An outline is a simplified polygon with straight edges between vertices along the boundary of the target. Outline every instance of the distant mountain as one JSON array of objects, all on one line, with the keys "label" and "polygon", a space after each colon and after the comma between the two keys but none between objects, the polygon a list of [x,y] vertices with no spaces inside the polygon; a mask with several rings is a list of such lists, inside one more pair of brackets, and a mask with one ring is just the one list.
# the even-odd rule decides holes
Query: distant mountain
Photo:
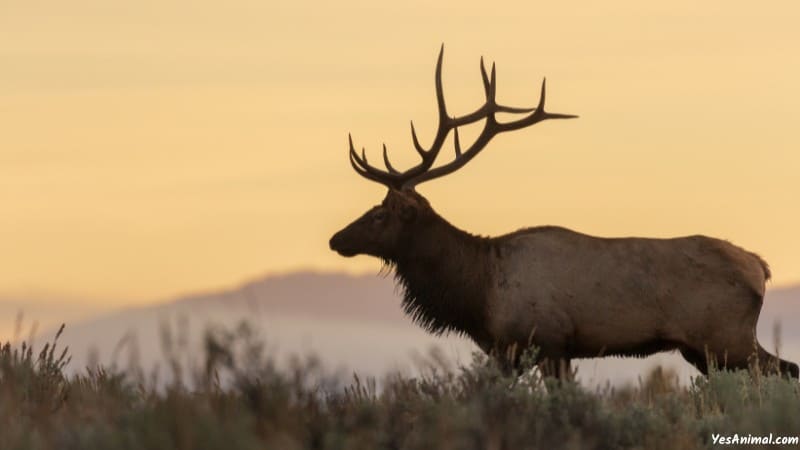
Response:
[{"label": "distant mountain", "polygon": [[[287,275],[267,277],[230,290],[186,296],[160,305],[127,309],[80,322],[68,323],[59,343],[70,347],[73,358],[71,370],[81,370],[92,361],[125,366],[132,357],[147,369],[165,361],[164,336],[171,336],[173,341],[182,343],[182,354],[200,355],[203,332],[210,327],[232,329],[245,320],[256,329],[276,358],[283,360],[291,354],[315,354],[330,368],[344,368],[378,376],[391,369],[409,368],[416,357],[424,354],[434,347],[442,347],[453,360],[468,362],[475,347],[467,340],[454,337],[442,339],[429,335],[414,325],[402,313],[400,299],[390,278],[372,275],[362,276],[301,272]],[[50,338],[55,331],[51,329],[41,334],[39,341]]]},{"label": "distant mountain", "polygon": [[[796,286],[791,288],[786,288],[768,289],[758,324],[758,335],[765,345],[772,343],[774,324],[779,323],[782,338],[793,341],[796,340],[800,341],[800,286]],[[800,355],[795,356],[796,361]]]},{"label": "distant mountain", "polygon": [[82,299],[69,297],[62,297],[45,294],[35,294],[9,295],[0,295],[0,342],[19,339],[28,339],[32,332],[47,330],[64,322],[71,323],[111,311],[115,309],[99,301],[87,301]]},{"label": "distant mountain", "polygon": [[[439,347],[451,361],[467,363],[476,347],[469,341],[456,337],[437,338],[424,332],[402,313],[399,295],[391,278],[372,275],[356,276],[307,272],[267,277],[230,290],[188,296],[155,306],[125,310],[77,323],[69,323],[60,343],[70,346],[73,357],[72,370],[80,370],[94,358],[103,363],[116,363],[123,366],[132,358],[147,369],[164,363],[165,338],[182,346],[181,355],[197,355],[201,347],[203,330],[210,326],[233,327],[243,319],[255,327],[278,359],[283,361],[290,354],[315,353],[329,368],[343,367],[364,374],[378,376],[392,369],[411,369],[416,356],[425,354],[433,347]],[[758,328],[758,335],[765,347],[772,349],[774,324],[780,321],[782,356],[800,362],[800,287],[769,290]],[[589,384],[631,382],[657,363],[675,367],[684,379],[697,372],[675,354],[660,354],[643,360],[615,358],[585,360],[579,363],[579,377]],[[50,337],[54,331],[50,329],[42,338]]]},{"label": "distant mountain", "polygon": [[236,289],[214,293],[184,297],[175,301],[174,306],[188,306],[200,308],[215,307],[222,305],[232,308],[243,308],[258,312],[296,315],[345,320],[353,319],[401,323],[406,320],[399,306],[399,298],[391,276],[366,275],[356,276],[310,272],[297,272],[285,275],[273,276],[247,283]]}]

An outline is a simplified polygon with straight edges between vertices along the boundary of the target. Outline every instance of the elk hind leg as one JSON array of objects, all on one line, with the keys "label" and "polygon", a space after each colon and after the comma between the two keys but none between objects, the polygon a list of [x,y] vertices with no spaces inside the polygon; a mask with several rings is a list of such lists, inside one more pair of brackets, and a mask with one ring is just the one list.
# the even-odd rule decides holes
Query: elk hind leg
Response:
[{"label": "elk hind leg", "polygon": [[795,363],[781,359],[777,356],[772,354],[767,351],[758,343],[756,354],[758,358],[758,366],[763,373],[775,373],[776,371],[783,375],[796,379],[800,378],[800,367]]},{"label": "elk hind leg", "polygon": [[778,373],[797,379],[800,371],[797,364],[781,359],[765,350],[755,339],[755,332],[750,333],[753,338],[744,340],[737,346],[731,346],[729,351],[726,352],[726,358],[723,364],[718,366],[730,369],[756,369],[765,375]]}]

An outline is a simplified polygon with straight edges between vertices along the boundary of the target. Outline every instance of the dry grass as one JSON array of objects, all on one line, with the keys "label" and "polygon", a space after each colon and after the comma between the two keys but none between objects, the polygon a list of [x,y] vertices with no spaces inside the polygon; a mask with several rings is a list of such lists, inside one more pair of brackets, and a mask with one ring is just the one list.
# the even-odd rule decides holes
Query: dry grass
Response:
[{"label": "dry grass", "polygon": [[182,373],[167,385],[133,372],[112,372],[97,367],[70,378],[63,375],[68,353],[57,350],[55,340],[37,352],[25,345],[15,348],[7,344],[0,349],[0,449],[433,449],[597,448],[687,449],[712,447],[711,434],[800,435],[800,390],[796,382],[779,377],[717,371],[687,387],[678,386],[674,375],[659,369],[647,375],[637,387],[591,392],[576,384],[543,381],[534,370],[516,379],[507,378],[481,355],[476,355],[471,365],[453,370],[434,362],[418,378],[391,376],[379,382],[357,378],[345,383],[327,374],[314,359],[296,360],[289,368],[280,371],[246,327],[227,333],[208,333],[204,364],[189,375],[177,363],[169,366]]}]

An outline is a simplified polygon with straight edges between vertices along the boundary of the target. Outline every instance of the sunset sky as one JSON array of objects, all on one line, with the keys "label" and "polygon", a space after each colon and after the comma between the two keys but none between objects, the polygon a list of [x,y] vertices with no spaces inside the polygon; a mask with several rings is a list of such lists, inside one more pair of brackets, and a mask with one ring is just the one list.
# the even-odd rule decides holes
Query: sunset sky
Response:
[{"label": "sunset sky", "polygon": [[[304,269],[375,272],[380,262],[366,257],[345,259],[328,250],[329,236],[382,198],[385,188],[357,177],[347,162],[347,132],[378,162],[384,140],[398,166],[416,163],[407,121],[413,118],[425,146],[435,129],[434,66],[439,46],[444,42],[444,90],[451,113],[467,113],[483,101],[478,64],[480,56],[498,63],[498,99],[511,105],[536,105],[541,78],[548,77],[548,111],[579,114],[578,120],[548,122],[496,138],[488,148],[461,171],[418,188],[444,217],[469,232],[492,235],[540,224],[557,224],[595,235],[666,237],[699,233],[724,238],[762,255],[772,265],[775,286],[800,282],[800,135],[800,2],[775,1],[758,5],[743,1],[473,2],[262,1],[86,0],[10,0],[0,6],[0,297],[53,297],[108,304],[149,303],[187,292],[225,287],[260,275]],[[477,131],[463,130],[464,142]]]}]

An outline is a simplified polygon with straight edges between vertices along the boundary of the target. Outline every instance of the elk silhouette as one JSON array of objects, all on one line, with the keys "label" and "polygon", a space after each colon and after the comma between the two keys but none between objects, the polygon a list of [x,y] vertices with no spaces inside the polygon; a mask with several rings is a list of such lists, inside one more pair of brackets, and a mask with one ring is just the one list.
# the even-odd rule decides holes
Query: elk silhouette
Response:
[{"label": "elk silhouette", "polygon": [[[548,119],[570,119],[578,116],[545,112],[545,83],[543,79],[537,108],[508,107],[497,103],[495,65],[488,75],[482,59],[480,65],[486,102],[472,113],[454,117],[447,112],[442,85],[442,46],[435,69],[438,127],[430,149],[421,145],[411,121],[412,142],[422,161],[407,170],[399,171],[391,163],[383,145],[384,171],[369,164],[364,149],[359,156],[349,135],[349,160],[356,173],[389,188],[384,200],[331,238],[329,247],[345,257],[364,254],[380,258],[393,272],[403,291],[403,310],[418,324],[433,334],[453,332],[468,336],[486,353],[494,355],[508,372],[519,368],[521,350],[533,344],[538,348],[537,363],[544,375],[561,377],[570,375],[569,359],[602,356],[643,356],[676,348],[688,362],[707,375],[709,363],[726,368],[746,368],[758,361],[758,367],[798,377],[798,366],[768,353],[756,340],[755,330],[770,272],[767,264],[757,255],[723,240],[699,235],[667,239],[595,237],[554,226],[536,226],[493,238],[472,235],[451,225],[433,210],[428,201],[413,189],[417,184],[452,173],[474,158],[498,134],[527,127]],[[484,127],[470,147],[462,149],[458,127],[482,121]],[[435,168],[434,164],[451,130],[456,158]],[[526,114],[515,121],[499,122],[496,113]]]}]

